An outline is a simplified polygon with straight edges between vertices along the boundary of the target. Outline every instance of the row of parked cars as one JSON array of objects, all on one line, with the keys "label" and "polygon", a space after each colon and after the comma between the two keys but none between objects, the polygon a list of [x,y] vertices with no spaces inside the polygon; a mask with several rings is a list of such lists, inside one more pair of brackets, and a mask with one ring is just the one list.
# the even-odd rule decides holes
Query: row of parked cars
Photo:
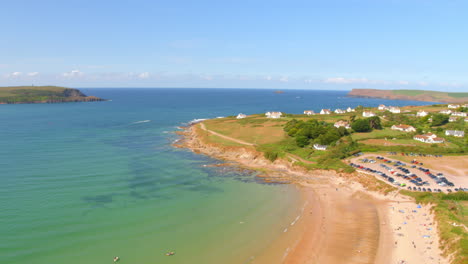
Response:
[{"label": "row of parked cars", "polygon": [[[369,172],[374,173],[382,177],[392,184],[402,187],[407,185],[404,183],[400,183],[394,179],[397,177],[400,177],[410,182],[416,186],[413,187],[409,185],[408,190],[430,192],[442,192],[442,189],[432,188],[434,189],[423,187],[431,185],[429,182],[425,181],[420,177],[413,173],[408,169],[406,164],[400,161],[393,161],[382,156],[378,156],[375,158],[387,164],[380,164],[380,167],[388,171],[389,176],[386,173],[376,170],[357,164],[351,163],[350,165],[358,169],[364,170]],[[412,165],[411,168],[416,168],[424,173],[435,181],[439,186],[444,187],[453,187],[454,185],[452,182],[445,178],[442,173],[438,173],[435,175],[428,169],[424,168],[420,166]],[[375,163],[376,161],[372,159],[365,158],[361,162],[370,163]],[[454,191],[468,191],[468,188],[455,188]],[[447,192],[452,192],[452,189],[447,189]],[[423,165],[421,162],[417,165]],[[392,164],[393,168],[388,165]]]}]

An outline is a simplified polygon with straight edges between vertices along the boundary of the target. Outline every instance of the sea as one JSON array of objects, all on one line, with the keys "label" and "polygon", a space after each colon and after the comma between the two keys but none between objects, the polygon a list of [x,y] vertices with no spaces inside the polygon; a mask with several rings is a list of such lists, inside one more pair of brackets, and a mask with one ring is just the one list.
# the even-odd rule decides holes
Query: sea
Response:
[{"label": "sea", "polygon": [[[192,120],[273,111],[298,114],[306,110],[330,109],[384,104],[398,106],[431,104],[426,102],[355,98],[346,97],[347,91],[289,90],[280,93],[267,89],[133,88],[87,88],[80,91],[109,100],[104,102],[0,105],[0,263],[15,264],[45,264],[112,263],[115,256],[121,257],[119,263],[191,263],[195,264],[252,263],[270,244],[281,236],[294,221],[300,209],[300,194],[294,185],[266,184],[256,178],[257,172],[233,167],[213,166],[223,162],[183,149],[174,148],[171,144],[180,137],[174,133]],[[166,256],[166,252],[174,252],[174,256]]]}]

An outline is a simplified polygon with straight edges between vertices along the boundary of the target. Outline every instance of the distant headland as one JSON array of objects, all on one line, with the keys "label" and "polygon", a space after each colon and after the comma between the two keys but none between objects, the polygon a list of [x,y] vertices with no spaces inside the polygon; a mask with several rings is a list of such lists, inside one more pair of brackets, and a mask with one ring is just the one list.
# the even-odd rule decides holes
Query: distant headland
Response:
[{"label": "distant headland", "polygon": [[13,86],[9,87],[0,87],[0,104],[13,104],[36,103],[54,103],[77,102],[82,102],[105,101],[105,99],[93,96],[87,96],[77,89],[54,86]]},{"label": "distant headland", "polygon": [[414,90],[391,90],[369,89],[352,89],[352,91],[348,93],[348,96],[353,97],[376,98],[403,100],[423,101],[436,102],[455,103],[459,103],[468,102],[468,93],[460,93],[440,92],[436,91]]}]

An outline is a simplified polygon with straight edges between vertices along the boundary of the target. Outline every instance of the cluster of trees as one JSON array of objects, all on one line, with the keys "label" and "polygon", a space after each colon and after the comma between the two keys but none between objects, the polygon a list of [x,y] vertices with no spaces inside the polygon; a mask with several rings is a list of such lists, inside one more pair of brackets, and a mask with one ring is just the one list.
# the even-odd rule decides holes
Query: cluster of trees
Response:
[{"label": "cluster of trees", "polygon": [[300,147],[304,147],[312,143],[316,143],[324,145],[329,145],[336,142],[338,140],[343,136],[350,134],[344,127],[337,128],[330,124],[322,121],[318,121],[314,119],[306,121],[299,120],[293,119],[286,124],[284,128],[288,135],[295,138],[296,144]]},{"label": "cluster of trees", "polygon": [[368,132],[373,130],[374,129],[382,129],[381,119],[377,116],[367,118],[354,120],[351,125],[352,129],[357,132]]}]

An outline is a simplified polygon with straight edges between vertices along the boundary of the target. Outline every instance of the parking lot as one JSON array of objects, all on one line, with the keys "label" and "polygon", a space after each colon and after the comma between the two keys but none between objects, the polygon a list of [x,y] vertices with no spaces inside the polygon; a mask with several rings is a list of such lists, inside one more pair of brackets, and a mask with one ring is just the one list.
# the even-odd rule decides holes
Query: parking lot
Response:
[{"label": "parking lot", "polygon": [[351,159],[350,164],[352,166],[358,171],[374,175],[379,179],[384,181],[397,187],[413,191],[440,192],[444,192],[448,193],[456,191],[468,191],[467,186],[460,186],[458,182],[453,182],[452,178],[448,178],[443,173],[427,168],[424,164],[416,160],[412,160],[409,162],[404,162],[383,156],[367,154]]}]

